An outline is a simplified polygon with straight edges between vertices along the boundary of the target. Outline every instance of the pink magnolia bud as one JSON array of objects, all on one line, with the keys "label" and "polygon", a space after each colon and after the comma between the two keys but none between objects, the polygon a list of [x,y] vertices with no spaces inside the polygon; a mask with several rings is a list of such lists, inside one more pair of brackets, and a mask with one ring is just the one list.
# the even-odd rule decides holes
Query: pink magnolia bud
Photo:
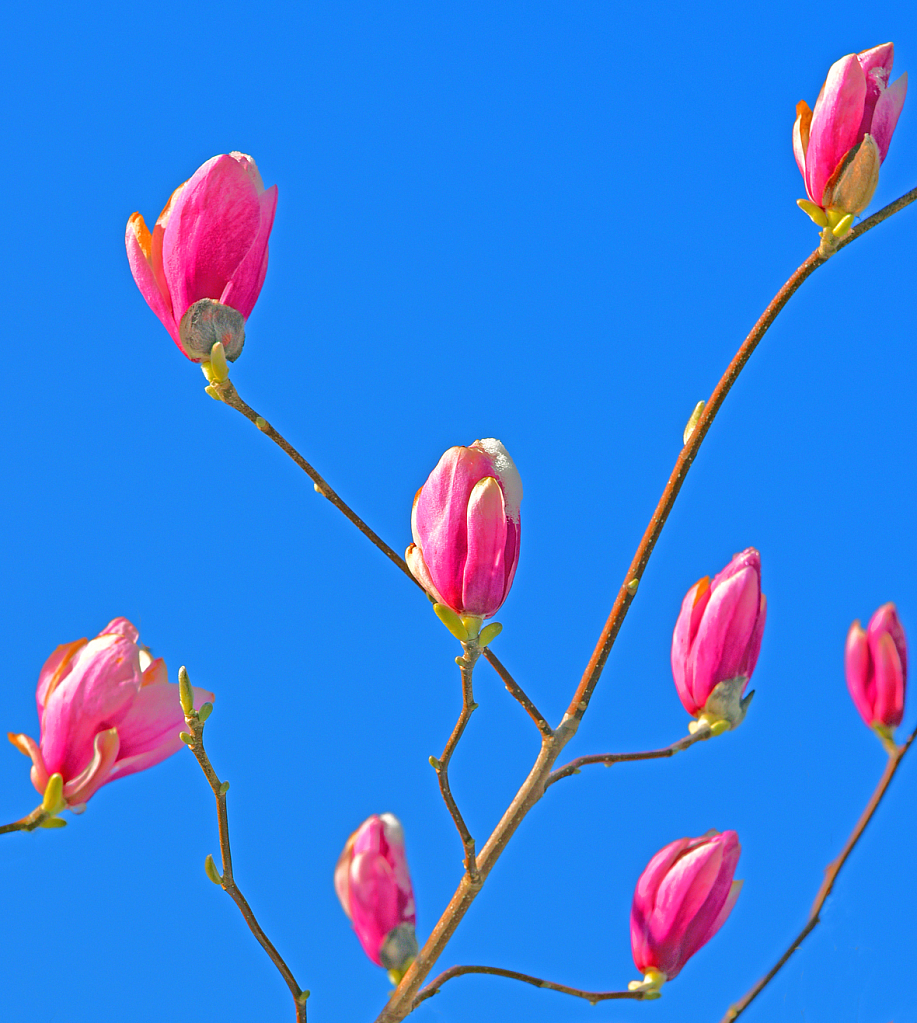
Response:
[{"label": "pink magnolia bud", "polygon": [[405,854],[403,830],[397,818],[393,814],[372,815],[349,838],[335,868],[334,885],[344,911],[351,920],[364,951],[374,963],[399,974],[405,971],[418,952],[415,930],[416,919],[413,892]]},{"label": "pink magnolia bud", "polygon": [[907,74],[903,75],[888,87],[894,54],[893,43],[887,43],[859,53],[847,55],[831,66],[813,112],[803,100],[797,106],[797,116],[793,131],[793,147],[797,163],[804,178],[808,196],[812,203],[823,210],[833,209],[852,214],[859,214],[871,199],[878,177],[878,166],[885,158],[906,96]]},{"label": "pink magnolia bud", "polygon": [[415,498],[412,513],[413,543],[404,555],[413,574],[432,598],[459,614],[488,618],[493,616],[503,603],[511,587],[519,557],[521,480],[515,465],[500,441],[493,438],[475,441],[470,447],[454,446],[445,453]]},{"label": "pink magnolia bud", "polygon": [[[208,362],[213,342],[222,340],[227,359],[235,361],[244,344],[244,325],[258,297],[267,271],[269,237],[277,200],[277,186],[266,190],[253,159],[236,152],[212,158],[174,191],[151,233],[139,212],[129,218],[126,235],[127,252],[133,276],[143,296],[187,357],[196,362]],[[202,299],[210,302],[186,316]]]},{"label": "pink magnolia bud", "polygon": [[638,970],[647,975],[647,986],[658,988],[662,983],[677,976],[689,958],[713,937],[725,921],[738,897],[743,882],[733,880],[741,849],[735,831],[719,833],[714,831],[703,837],[694,839],[686,838],[670,843],[654,856],[640,877],[635,890],[631,914],[631,937],[633,957]]},{"label": "pink magnolia bud", "polygon": [[907,670],[907,648],[905,634],[893,603],[886,603],[874,613],[864,632],[858,620],[853,623],[848,634],[845,653],[845,664],[847,683],[853,702],[866,724],[875,729],[884,740],[890,740],[894,730],[903,720]]},{"label": "pink magnolia bud", "polygon": [[[163,659],[152,660],[137,644],[138,632],[125,618],[117,618],[92,640],[82,639],[57,647],[40,672],[36,696],[40,726],[40,744],[24,734],[8,734],[10,741],[32,759],[31,779],[36,789],[43,794],[53,773],[63,777],[63,799],[71,811],[82,812],[86,802],[102,784],[159,763],[183,746],[178,734],[185,723],[177,684],[169,684]],[[213,694],[194,688],[196,707],[213,698]],[[141,656],[149,663],[142,671]]]},{"label": "pink magnolia bud", "polygon": [[673,674],[678,694],[688,713],[695,717],[705,715],[711,723],[723,719],[733,728],[741,722],[751,696],[740,699],[753,672],[760,649],[766,617],[766,600],[760,587],[760,555],[756,549],[749,548],[733,557],[729,564],[712,581],[706,576],[689,590],[684,600],[674,629],[671,656]]}]

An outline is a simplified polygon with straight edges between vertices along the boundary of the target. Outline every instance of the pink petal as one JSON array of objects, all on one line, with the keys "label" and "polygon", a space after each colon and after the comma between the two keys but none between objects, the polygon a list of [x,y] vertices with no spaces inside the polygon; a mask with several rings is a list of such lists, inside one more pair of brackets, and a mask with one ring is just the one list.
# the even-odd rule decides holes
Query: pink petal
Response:
[{"label": "pink petal", "polygon": [[100,732],[93,738],[91,758],[82,771],[64,783],[63,794],[68,804],[84,804],[97,790],[100,786],[110,779],[109,772],[118,755],[119,741],[117,728],[111,728]]},{"label": "pink petal", "polygon": [[907,89],[907,76],[906,72],[878,97],[868,130],[875,140],[879,150],[881,160],[884,161],[905,100]]},{"label": "pink petal", "polygon": [[703,706],[716,684],[725,679],[738,676],[746,650],[753,634],[760,607],[760,594],[758,577],[752,568],[747,568],[718,585],[716,579],[711,586],[711,595],[689,657],[689,665],[693,670],[693,696],[696,703]]},{"label": "pink petal", "polygon": [[261,207],[258,194],[247,167],[229,155],[221,155],[205,163],[184,186],[172,205],[163,238],[163,267],[176,321],[197,300],[207,297],[218,300],[260,233]]},{"label": "pink petal", "polygon": [[93,757],[93,742],[97,733],[120,724],[140,688],[139,651],[134,641],[121,635],[103,634],[83,646],[74,658],[71,670],[49,697],[43,714],[41,748],[49,773],[61,772],[66,782],[81,773]]},{"label": "pink petal", "polygon": [[904,706],[904,671],[892,637],[885,632],[872,647],[875,676],[875,699],[871,724],[877,721],[889,728],[895,728],[902,722]]},{"label": "pink petal", "polygon": [[172,336],[175,341],[179,341],[178,326],[172,314],[171,301],[167,290],[163,290],[157,280],[151,263],[140,244],[139,235],[144,232],[149,236],[149,232],[140,214],[134,213],[128,223],[126,233],[126,245],[130,268],[136,284],[150,307]]},{"label": "pink petal", "polygon": [[856,142],[864,110],[867,85],[865,75],[856,55],[851,54],[842,58],[831,67],[814,109],[806,158],[807,188],[812,200],[821,206],[826,183],[840,161]]},{"label": "pink petal", "polygon": [[849,692],[856,708],[867,725],[871,725],[874,718],[873,711],[874,693],[869,692],[869,683],[871,675],[871,657],[866,632],[861,627],[859,621],[854,621],[848,633],[845,651],[845,672]]},{"label": "pink petal", "polygon": [[458,612],[463,608],[462,600],[465,562],[467,551],[467,509],[472,490],[479,480],[491,474],[491,462],[487,455],[473,448],[454,446],[444,454],[417,496],[412,513],[412,527],[415,542],[421,549],[430,576],[444,603]]},{"label": "pink petal", "polygon": [[894,55],[894,44],[889,42],[861,52],[856,57],[865,75],[875,69],[884,69],[886,81],[893,67]]},{"label": "pink petal", "polygon": [[717,845],[722,853],[718,873],[702,903],[692,915],[684,929],[680,952],[680,967],[705,944],[710,940],[725,920],[738,895],[738,889],[733,888],[733,878],[741,850],[735,832],[727,831],[713,839],[711,844]]},{"label": "pink petal", "polygon": [[801,119],[798,114],[794,124],[792,138],[794,155],[798,166],[804,180],[806,180],[805,165],[805,149],[803,145],[800,128],[801,123]]},{"label": "pink petal", "polygon": [[406,549],[405,560],[412,574],[425,590],[437,603],[444,604],[445,602],[434,583],[425,562],[421,551],[417,544],[412,544]]},{"label": "pink petal", "polygon": [[765,595],[761,594],[758,614],[753,631],[743,658],[738,669],[738,674],[750,678],[756,665],[763,639],[763,635],[767,614],[767,603]]},{"label": "pink petal", "polygon": [[706,699],[700,703],[695,702],[693,691],[694,674],[690,654],[692,644],[696,637],[699,625],[710,598],[710,577],[704,577],[690,589],[683,600],[673,634],[671,657],[673,676],[678,694],[685,708],[691,716],[696,716],[701,710]]},{"label": "pink petal", "polygon": [[224,304],[236,309],[246,320],[250,314],[260,293],[266,275],[268,262],[268,240],[273,224],[278,194],[277,185],[260,195],[261,218],[259,231],[251,247],[234,273],[219,299]]},{"label": "pink petal", "polygon": [[73,659],[77,652],[89,641],[84,638],[70,643],[59,645],[45,663],[40,673],[36,694],[39,718],[41,722],[45,705],[49,696],[72,669]]},{"label": "pink petal", "polygon": [[464,569],[462,608],[469,613],[490,617],[499,609],[505,595],[505,576],[504,557],[506,546],[506,519],[503,492],[494,477],[486,477],[478,482],[472,490],[467,507],[467,554]]},{"label": "pink petal", "polygon": [[32,766],[30,774],[31,779],[37,791],[43,796],[50,776],[43,759],[39,745],[29,736],[22,734],[7,733],[9,741],[18,749],[32,760]]}]

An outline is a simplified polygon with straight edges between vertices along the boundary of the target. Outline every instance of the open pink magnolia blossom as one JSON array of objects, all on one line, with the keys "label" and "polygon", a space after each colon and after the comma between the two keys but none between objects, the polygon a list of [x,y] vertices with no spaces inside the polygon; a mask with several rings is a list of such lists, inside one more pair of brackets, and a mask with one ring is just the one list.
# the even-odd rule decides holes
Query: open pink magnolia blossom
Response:
[{"label": "open pink magnolia blossom", "polygon": [[675,977],[694,954],[716,934],[730,913],[738,897],[743,882],[733,880],[741,848],[735,831],[718,833],[714,831],[701,838],[684,838],[668,844],[653,857],[638,880],[632,905],[630,926],[633,957],[637,968],[646,976],[643,985],[636,981],[630,988],[658,988],[662,983]]},{"label": "open pink magnolia blossom", "polygon": [[673,634],[671,656],[673,675],[679,697],[688,713],[711,724],[723,720],[731,727],[735,727],[743,720],[751,695],[741,698],[753,672],[760,650],[766,617],[766,598],[761,592],[759,551],[749,548],[733,557],[729,564],[711,580],[705,576],[689,590],[683,601]]},{"label": "open pink magnolia blossom", "polygon": [[[793,131],[793,147],[796,160],[804,179],[809,201],[823,211],[857,215],[869,204],[877,184],[879,166],[885,159],[906,95],[907,75],[902,75],[889,87],[888,83],[893,64],[894,48],[891,42],[859,53],[847,55],[832,65],[812,111],[803,100],[797,106],[797,116]],[[807,213],[823,226],[836,226],[827,218],[818,219],[818,213],[801,202]]]},{"label": "open pink magnolia blossom", "polygon": [[[104,784],[159,763],[183,746],[178,734],[185,724],[177,684],[169,684],[163,659],[150,660],[146,651],[138,646],[138,632],[126,618],[116,618],[93,640],[82,639],[58,646],[41,669],[36,695],[40,727],[40,744],[27,735],[8,733],[11,743],[32,759],[31,780],[38,791],[44,795],[50,776],[58,772],[63,778],[63,797],[68,809],[81,813],[88,799]],[[212,694],[195,687],[195,707],[213,699]],[[141,659],[150,663],[142,670]]]},{"label": "open pink magnolia blossom", "polygon": [[413,542],[404,557],[415,577],[434,600],[458,614],[489,619],[500,608],[509,593],[518,563],[522,485],[518,471],[502,443],[494,438],[475,441],[470,447],[454,446],[445,453],[415,497],[412,512]]},{"label": "open pink magnolia blossom", "polygon": [[265,189],[253,158],[237,152],[214,157],[201,166],[191,178],[174,191],[151,233],[140,213],[134,213],[129,220],[126,233],[127,252],[133,276],[143,296],[187,357],[196,362],[208,362],[214,342],[222,341],[227,359],[234,362],[243,348],[245,322],[254,307],[265,278],[268,260],[268,242],[277,203],[277,186]]},{"label": "open pink magnolia blossom", "polygon": [[907,647],[905,634],[893,603],[887,603],[874,612],[865,631],[857,620],[853,623],[848,634],[845,653],[845,665],[847,684],[854,703],[865,723],[874,729],[888,746],[893,747],[892,734],[902,720],[904,711],[907,671]]},{"label": "open pink magnolia blossom", "polygon": [[399,975],[410,965],[418,951],[415,929],[416,918],[413,891],[405,854],[403,830],[397,818],[389,813],[369,817],[349,838],[335,868],[334,885],[344,911],[350,919],[364,951],[373,962]]}]

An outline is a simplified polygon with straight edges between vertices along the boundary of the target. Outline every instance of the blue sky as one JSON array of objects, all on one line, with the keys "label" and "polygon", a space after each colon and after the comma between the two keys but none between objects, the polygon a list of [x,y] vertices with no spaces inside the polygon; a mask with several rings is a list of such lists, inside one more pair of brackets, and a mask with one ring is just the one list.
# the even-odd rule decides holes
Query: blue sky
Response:
[{"label": "blue sky", "polygon": [[[817,231],[794,203],[804,192],[789,143],[796,101],[814,102],[829,64],[844,54],[894,39],[897,72],[917,69],[917,15],[912,4],[782,3],[741,11],[723,4],[461,3],[174,4],[48,5],[3,16],[5,395],[2,618],[7,656],[0,705],[3,729],[37,735],[33,686],[50,651],[126,615],[155,653],[217,696],[206,739],[217,771],[228,780],[236,879],[310,998],[309,1021],[373,1020],[387,998],[388,979],[364,957],[332,892],[332,867],[349,833],[371,813],[393,811],[404,823],[423,939],[459,881],[461,849],[426,758],[440,753],[460,707],[457,647],[421,597],[246,420],[204,395],[202,374],[181,355],[134,287],[121,240],[130,213],[155,219],[171,191],[211,155],[236,149],[252,154],[280,195],[267,279],[232,377],[242,396],[283,432],[396,550],[409,544],[411,498],[447,446],[493,435],[504,441],[524,478],[522,557],[494,650],[555,724],[565,710],[678,451],[683,428],[777,288],[817,244]],[[750,715],[739,730],[664,762],[593,768],[552,788],[521,828],[440,962],[496,964],[587,989],[619,989],[636,976],[627,939],[632,887],[649,858],[667,841],[717,828],[739,832],[745,888],[730,921],[655,1002],[590,1005],[495,978],[458,978],[416,1012],[418,1023],[476,1019],[555,1023],[716,1022],[786,947],[881,773],[886,758],[847,698],[841,654],[848,625],[892,599],[916,642],[914,217],[910,208],[837,255],[802,287],[756,353],[704,444],[644,579],[570,756],[666,746],[687,730],[668,667],[671,630],[685,590],[748,545],[760,548],[769,613]],[[293,1020],[288,992],[202,863],[218,850],[213,802],[198,767],[184,750],[157,768],[104,787],[66,830],[0,836],[0,1017],[34,1022]],[[744,1019],[911,1023],[916,1001],[902,969],[914,958],[917,754],[912,754],[842,877],[815,933]],[[477,712],[453,762],[452,786],[476,837],[484,841],[537,753],[536,730],[483,662],[476,673]],[[917,98],[905,105],[871,211],[917,185]],[[0,818],[6,823],[36,806],[26,760],[11,746],[0,754]]]}]

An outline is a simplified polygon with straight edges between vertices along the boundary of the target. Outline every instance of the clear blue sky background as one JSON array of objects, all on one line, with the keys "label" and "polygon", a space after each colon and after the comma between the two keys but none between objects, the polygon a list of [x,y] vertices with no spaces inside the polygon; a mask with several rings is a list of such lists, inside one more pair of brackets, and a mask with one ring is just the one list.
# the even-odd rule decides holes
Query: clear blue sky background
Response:
[{"label": "clear blue sky background", "polygon": [[[246,420],[204,395],[202,373],[184,359],[133,286],[124,252],[124,223],[136,209],[152,223],[172,190],[213,154],[247,151],[280,194],[267,280],[232,377],[244,397],[293,441],[394,548],[408,545],[411,498],[447,446],[493,435],[504,440],[524,479],[522,559],[494,649],[553,722],[566,707],[681,444],[682,429],[776,289],[817,244],[817,231],[794,204],[804,192],[789,144],[796,101],[814,101],[829,65],[844,54],[894,39],[897,71],[917,72],[917,11],[912,3],[637,4],[528,2],[239,4],[48,4],[2,16],[4,390],[1,727],[38,735],[33,693],[40,666],[57,644],[97,633],[115,615],[129,616],[155,653],[218,695],[206,738],[216,769],[228,780],[237,881],[304,988],[313,1023],[373,1020],[388,994],[387,977],[364,957],[333,895],[332,866],[348,834],[372,812],[394,811],[404,822],[423,939],[460,879],[460,846],[426,758],[440,753],[460,708],[457,647],[420,594]],[[553,788],[520,830],[440,962],[497,964],[594,990],[621,988],[635,976],[627,930],[632,887],[649,858],[666,842],[713,828],[739,831],[745,889],[728,924],[654,1003],[587,1004],[495,978],[459,978],[417,1012],[418,1023],[473,1019],[536,1023],[715,1023],[785,948],[880,775],[886,756],[853,710],[843,681],[842,650],[849,623],[892,599],[917,645],[915,550],[915,207],[868,234],[809,279],[756,353],[708,438],[655,554],[571,755],[661,747],[686,733],[669,666],[670,634],[684,591],[749,544],[760,548],[770,611],[749,719],[738,731],[665,762],[592,769]],[[204,877],[203,857],[218,850],[213,802],[198,767],[185,751],[157,768],[104,787],[64,831],[0,836],[0,1018],[32,1023],[292,1021],[292,1000],[228,899]],[[747,1015],[748,1023],[914,1023],[917,754],[906,762],[807,944]],[[483,662],[475,690],[480,707],[453,763],[453,790],[482,842],[527,772],[537,748],[536,730]],[[905,106],[872,210],[917,184],[917,91]],[[0,749],[0,819],[15,820],[37,804],[23,756]]]}]

